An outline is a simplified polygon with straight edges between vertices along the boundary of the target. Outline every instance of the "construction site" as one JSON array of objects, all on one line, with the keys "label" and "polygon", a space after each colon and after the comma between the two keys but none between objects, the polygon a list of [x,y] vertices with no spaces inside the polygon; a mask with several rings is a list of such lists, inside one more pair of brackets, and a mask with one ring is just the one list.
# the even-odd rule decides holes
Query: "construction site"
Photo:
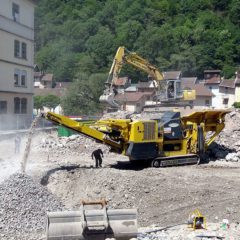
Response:
[{"label": "construction site", "polygon": [[211,0],[199,1],[141,0],[129,1],[93,0],[89,1],[55,0],[0,0],[0,183],[0,240],[218,240],[240,240],[240,77],[239,19],[240,0],[219,1]]},{"label": "construction site", "polygon": [[[32,132],[31,145],[24,172],[21,169],[29,135],[21,134],[21,147],[19,153],[14,154],[14,136],[2,137],[0,152],[1,156],[0,201],[0,239],[8,240],[15,239],[107,239],[108,234],[88,236],[62,237],[60,233],[59,226],[52,230],[52,234],[56,231],[59,235],[51,238],[50,226],[46,216],[50,212],[59,212],[80,211],[82,205],[81,200],[90,201],[97,201],[105,199],[108,211],[126,209],[130,211],[136,210],[138,214],[131,212],[135,222],[130,235],[116,237],[116,239],[240,239],[239,212],[239,204],[240,200],[239,189],[240,156],[238,152],[240,145],[238,141],[240,134],[240,111],[231,111],[225,117],[225,128],[208,148],[206,152],[209,159],[201,164],[184,164],[180,166],[153,167],[145,163],[137,164],[129,160],[126,156],[109,151],[107,144],[98,143],[77,133],[67,137],[59,137],[55,128],[50,131],[38,131]],[[189,217],[197,208],[202,214],[205,226],[197,229],[188,226]],[[104,156],[101,168],[95,168],[95,162],[91,157],[92,152],[101,147]],[[160,113],[143,113],[132,116],[134,123],[134,119],[153,119]],[[129,113],[125,112],[106,114],[105,118],[120,118],[125,119]],[[71,218],[79,228],[81,221],[77,218]],[[114,223],[116,233],[121,231]],[[53,225],[59,222],[52,217]],[[68,228],[66,222],[62,226]],[[47,237],[45,231],[49,231]]]},{"label": "construction site", "polygon": [[[180,79],[168,79],[153,65],[143,58],[123,47],[119,47],[114,58],[104,90],[98,101],[107,109],[100,119],[76,119],[48,111],[40,111],[33,121],[29,129],[15,132],[1,132],[0,160],[1,164],[0,175],[0,238],[5,240],[16,239],[79,240],[83,239],[94,240],[114,239],[118,240],[137,239],[145,240],[152,239],[240,239],[240,233],[238,204],[240,200],[238,175],[240,170],[239,138],[240,132],[240,112],[236,109],[197,109],[190,103],[196,98],[196,89],[182,89]],[[151,104],[140,111],[134,112],[121,110],[121,102],[117,97],[121,94],[115,84],[124,63],[129,64],[145,72],[154,86],[154,97]],[[39,127],[39,121],[52,123],[46,128]]]}]

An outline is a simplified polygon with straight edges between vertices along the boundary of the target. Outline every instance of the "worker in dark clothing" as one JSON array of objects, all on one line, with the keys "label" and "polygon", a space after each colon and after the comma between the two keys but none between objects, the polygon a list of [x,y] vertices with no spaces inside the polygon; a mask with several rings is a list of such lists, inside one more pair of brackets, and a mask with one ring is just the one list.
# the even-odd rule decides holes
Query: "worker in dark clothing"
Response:
[{"label": "worker in dark clothing", "polygon": [[91,154],[92,160],[94,156],[95,159],[95,164],[96,168],[101,167],[102,167],[102,157],[104,157],[103,154],[102,150],[100,148],[92,152],[92,156]]}]

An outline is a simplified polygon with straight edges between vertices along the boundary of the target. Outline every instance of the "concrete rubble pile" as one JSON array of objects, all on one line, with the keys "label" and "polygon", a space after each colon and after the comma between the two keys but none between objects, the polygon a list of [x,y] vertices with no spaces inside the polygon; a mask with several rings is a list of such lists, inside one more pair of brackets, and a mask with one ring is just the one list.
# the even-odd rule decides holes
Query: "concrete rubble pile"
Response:
[{"label": "concrete rubble pile", "polygon": [[80,153],[85,153],[89,154],[90,153],[98,148],[101,148],[105,154],[108,153],[109,149],[108,147],[103,145],[103,144],[96,143],[95,141],[80,135],[76,134],[68,137],[59,137],[47,136],[43,137],[41,143],[33,147],[40,149],[44,151],[54,152],[58,154],[78,155]]},{"label": "concrete rubble pile", "polygon": [[13,239],[29,239],[27,240],[43,239],[45,227],[46,227],[46,211],[57,211],[63,209],[63,207],[59,200],[44,187],[35,181],[29,176],[21,174],[12,175],[0,185],[0,190],[1,194],[0,199],[0,239],[8,240]]},{"label": "concrete rubble pile", "polygon": [[224,161],[236,162],[240,162],[240,114],[239,110],[236,110],[226,115],[225,122],[225,127],[224,129],[217,138],[215,142],[211,144],[209,149],[208,152],[211,158],[213,158]]}]

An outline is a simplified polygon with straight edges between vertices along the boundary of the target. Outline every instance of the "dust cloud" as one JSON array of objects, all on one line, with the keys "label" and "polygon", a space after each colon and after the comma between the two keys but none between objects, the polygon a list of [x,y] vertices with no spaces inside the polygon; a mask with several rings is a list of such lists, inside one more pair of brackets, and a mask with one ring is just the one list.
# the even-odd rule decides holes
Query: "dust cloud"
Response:
[{"label": "dust cloud", "polygon": [[14,135],[11,137],[6,138],[8,139],[2,140],[1,138],[0,143],[0,182],[1,182],[6,179],[12,174],[20,171],[20,160],[21,160],[24,149],[24,137],[21,137],[20,135],[21,141],[19,148],[19,152],[15,152],[15,137]]}]

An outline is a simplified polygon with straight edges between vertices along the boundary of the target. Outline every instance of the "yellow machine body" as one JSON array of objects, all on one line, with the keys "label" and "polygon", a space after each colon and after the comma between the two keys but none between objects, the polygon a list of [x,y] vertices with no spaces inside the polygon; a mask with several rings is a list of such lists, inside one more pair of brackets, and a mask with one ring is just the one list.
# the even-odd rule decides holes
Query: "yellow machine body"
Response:
[{"label": "yellow machine body", "polygon": [[77,133],[85,135],[101,143],[109,146],[111,151],[128,156],[130,160],[147,160],[152,162],[153,166],[163,166],[184,164],[189,163],[185,160],[189,157],[191,163],[197,163],[203,156],[209,145],[214,141],[216,137],[224,128],[225,115],[230,111],[226,110],[208,110],[204,111],[194,112],[190,115],[181,117],[179,112],[167,112],[162,118],[151,120],[139,120],[133,121],[130,119],[114,119],[100,120],[93,123],[80,123],[63,116],[49,112],[45,116],[45,118],[59,125],[62,125],[76,131]]}]

